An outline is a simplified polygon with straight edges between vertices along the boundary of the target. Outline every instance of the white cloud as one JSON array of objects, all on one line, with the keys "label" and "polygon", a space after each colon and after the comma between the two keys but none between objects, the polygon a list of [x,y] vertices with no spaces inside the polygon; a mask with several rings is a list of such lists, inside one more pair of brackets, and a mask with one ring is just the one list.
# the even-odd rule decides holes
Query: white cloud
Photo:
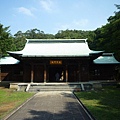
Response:
[{"label": "white cloud", "polygon": [[83,27],[87,25],[89,21],[86,19],[80,19],[82,20],[77,20],[79,21],[75,20],[74,19],[73,24],[74,26]]},{"label": "white cloud", "polygon": [[24,14],[28,16],[34,16],[31,10],[24,7],[19,7],[18,10],[18,12]]},{"label": "white cloud", "polygon": [[86,19],[82,19],[80,20],[74,20],[70,23],[61,24],[61,23],[57,25],[57,27],[58,25],[57,30],[61,30],[72,29],[87,29],[87,28],[89,21]]},{"label": "white cloud", "polygon": [[68,24],[62,24],[64,25],[60,25],[60,28],[63,30],[69,29],[70,27],[70,25]]},{"label": "white cloud", "polygon": [[49,12],[51,12],[53,10],[53,6],[54,6],[52,1],[50,0],[40,0],[40,4],[42,7],[44,9]]}]

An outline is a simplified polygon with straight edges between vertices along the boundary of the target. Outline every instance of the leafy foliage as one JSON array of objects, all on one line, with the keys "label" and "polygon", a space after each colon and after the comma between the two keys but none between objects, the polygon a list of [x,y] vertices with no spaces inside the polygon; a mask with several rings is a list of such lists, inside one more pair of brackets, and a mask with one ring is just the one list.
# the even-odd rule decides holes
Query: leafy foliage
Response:
[{"label": "leafy foliage", "polygon": [[55,38],[60,39],[79,39],[88,38],[90,42],[91,41],[94,39],[95,35],[93,31],[89,31],[75,30],[68,30],[68,29],[64,31],[62,30],[58,31],[58,32],[55,36]]},{"label": "leafy foliage", "polygon": [[1,25],[0,23],[0,55],[2,56],[7,54],[6,51],[11,50],[15,50],[14,40],[10,33],[9,28],[10,27],[3,27],[2,23]]},{"label": "leafy foliage", "polygon": [[24,34],[26,38],[31,39],[45,39],[54,38],[54,35],[50,34],[45,34],[44,31],[41,31],[36,28],[35,29],[27,30]]},{"label": "leafy foliage", "polygon": [[108,19],[108,23],[104,26],[100,27],[102,28],[98,28],[94,31],[96,35],[96,36],[94,40],[91,44],[91,47],[95,49],[96,50],[105,50],[107,52],[114,52],[116,56],[118,59],[119,61],[120,59],[120,5],[116,5],[116,6],[119,11],[117,13],[116,11],[114,16],[110,16]]},{"label": "leafy foliage", "polygon": [[46,34],[42,31],[41,31],[36,28],[34,29],[28,30],[24,33],[21,32],[23,31],[19,31],[14,35],[15,37],[14,36],[15,43],[17,50],[22,50],[25,45],[26,41],[26,39],[54,39],[54,35],[50,34]]},{"label": "leafy foliage", "polygon": [[18,31],[14,36],[15,36],[14,41],[15,41],[16,49],[17,50],[22,50],[25,44],[26,40],[24,34],[23,35],[22,31]]}]

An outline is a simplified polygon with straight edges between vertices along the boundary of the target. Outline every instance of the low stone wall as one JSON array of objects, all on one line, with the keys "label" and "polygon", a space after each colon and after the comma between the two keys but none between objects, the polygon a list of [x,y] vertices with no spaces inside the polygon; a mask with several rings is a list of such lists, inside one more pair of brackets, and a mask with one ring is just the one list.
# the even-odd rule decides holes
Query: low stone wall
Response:
[{"label": "low stone wall", "polygon": [[18,83],[10,83],[10,87],[8,88],[18,90]]},{"label": "low stone wall", "polygon": [[5,82],[1,81],[0,82],[0,87],[1,87],[9,88],[10,86],[10,82],[8,81],[3,81]]}]

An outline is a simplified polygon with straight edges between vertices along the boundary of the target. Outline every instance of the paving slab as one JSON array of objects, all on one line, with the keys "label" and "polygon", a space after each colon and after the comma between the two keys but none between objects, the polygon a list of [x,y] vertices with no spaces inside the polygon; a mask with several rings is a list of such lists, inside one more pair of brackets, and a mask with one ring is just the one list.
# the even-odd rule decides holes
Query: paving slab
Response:
[{"label": "paving slab", "polygon": [[78,101],[75,96],[72,92],[66,92],[60,91],[62,92],[55,91],[53,92],[41,92],[37,93],[34,97],[25,104],[13,114],[8,118],[5,120],[92,120],[92,118],[90,118],[89,114],[87,114],[84,110],[82,106]]}]

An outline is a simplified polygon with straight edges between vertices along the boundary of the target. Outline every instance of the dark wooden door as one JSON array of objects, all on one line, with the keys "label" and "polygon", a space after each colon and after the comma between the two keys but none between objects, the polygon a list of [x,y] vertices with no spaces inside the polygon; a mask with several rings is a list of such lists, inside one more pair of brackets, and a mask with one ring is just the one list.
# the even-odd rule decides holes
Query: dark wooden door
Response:
[{"label": "dark wooden door", "polygon": [[77,82],[79,78],[78,70],[78,66],[76,65],[69,65],[68,68],[68,82]]},{"label": "dark wooden door", "polygon": [[42,65],[34,65],[34,78],[33,82],[44,82],[44,66]]},{"label": "dark wooden door", "polygon": [[31,82],[31,66],[29,64],[25,64],[24,66],[24,70],[23,75],[24,82]]}]

